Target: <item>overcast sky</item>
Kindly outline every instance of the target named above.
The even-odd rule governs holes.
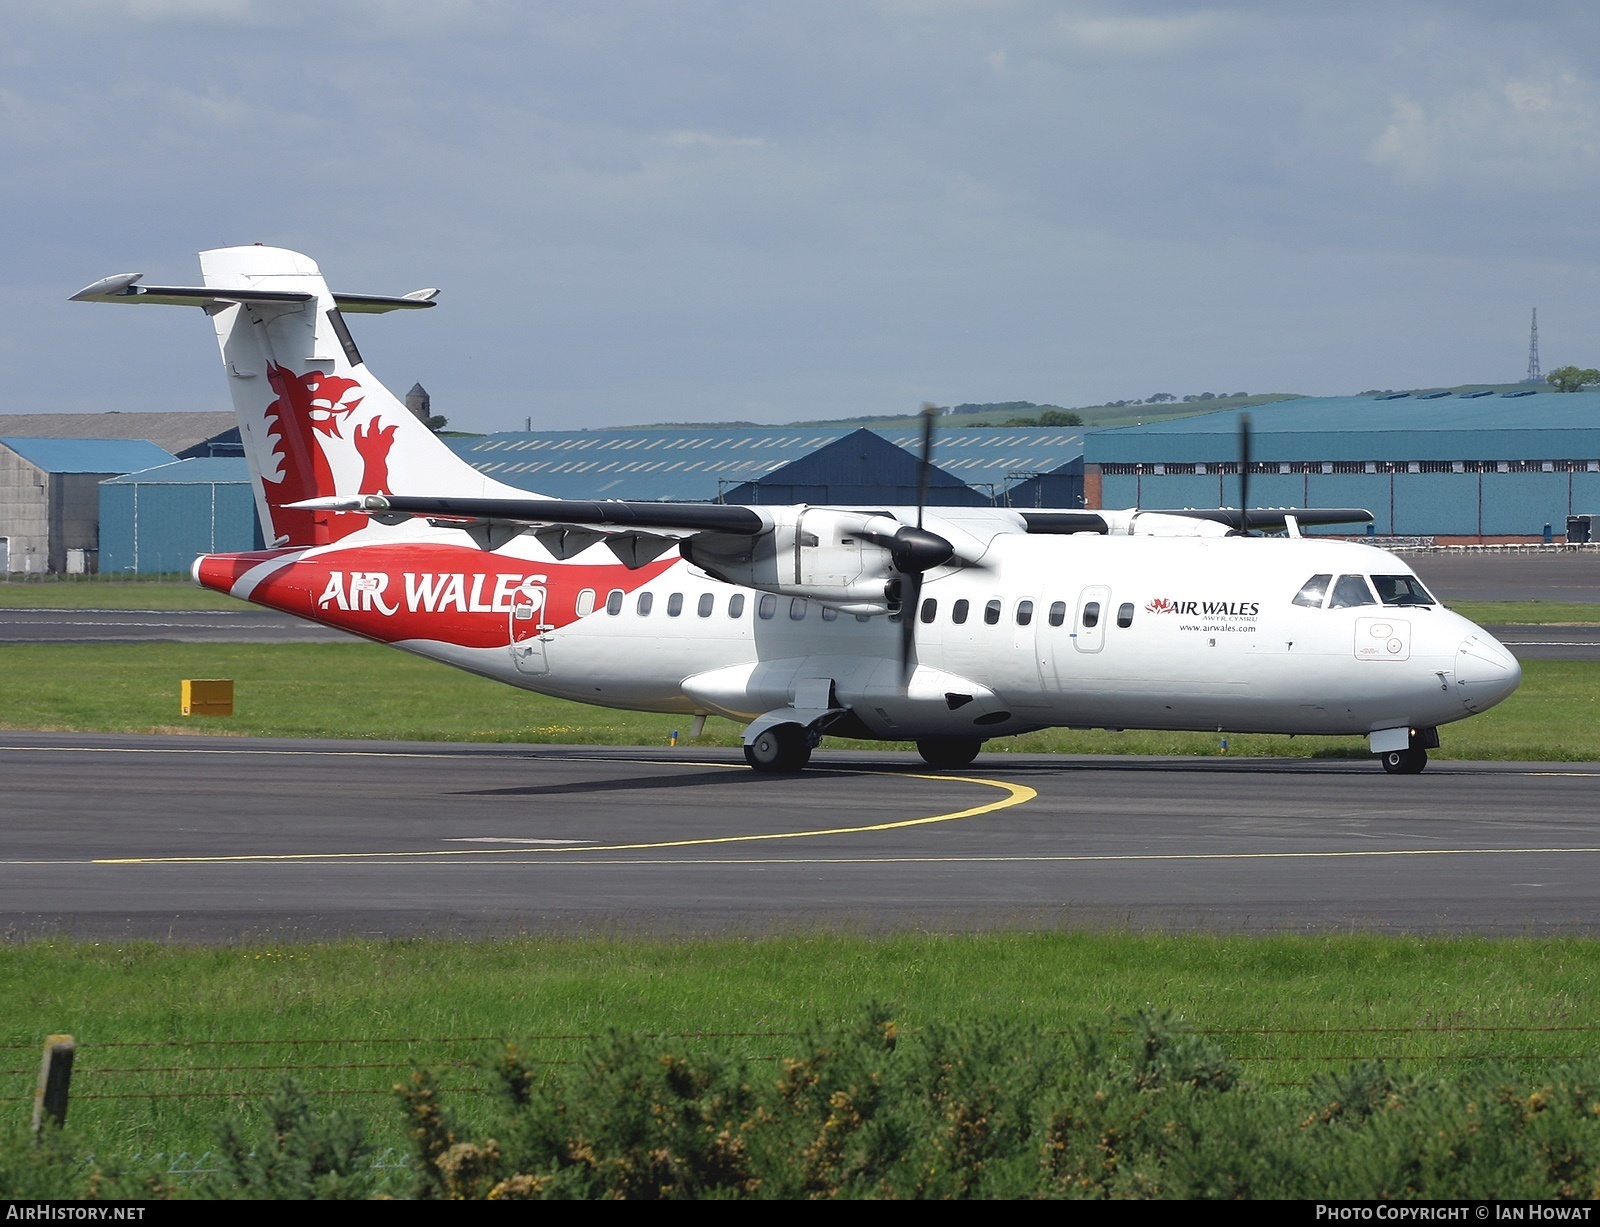
[[[337,289],[388,294],[442,286],[436,311],[354,320],[371,368],[399,393],[420,379],[455,427],[596,427],[668,420],[781,420],[911,411],[921,402],[1024,400],[1074,405],[1168,393],[1294,390],[1317,394],[1522,377],[1530,307],[1539,306],[1544,365],[1600,365],[1600,83],[1600,6],[1584,3],[1039,3],[972,0],[526,3],[464,0],[0,0],[0,234],[0,411],[227,408],[227,393],[209,330],[198,311],[67,304],[67,295],[104,274],[142,270],[151,281],[195,283],[198,249],[259,241],[310,253]]]

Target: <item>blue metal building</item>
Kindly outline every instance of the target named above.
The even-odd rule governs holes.
[[[1238,505],[1238,423],[1243,411],[1254,421],[1249,497],[1255,506],[1360,506],[1375,512],[1378,534],[1468,537],[1538,537],[1547,523],[1560,535],[1569,514],[1600,512],[1600,393],[1561,394],[1530,390],[1507,394],[1475,392],[1402,397],[1309,398],[1134,427],[1091,431],[1086,445],[1087,487],[1092,506],[1201,507]]]
[[[0,573],[91,573],[98,569],[99,537],[98,484],[108,476],[172,460],[172,453],[143,440],[6,436],[0,439]]]
[[[113,478],[100,484],[101,570],[140,573],[187,572],[195,557],[203,553],[244,551],[263,547],[247,465],[243,458],[189,458]]]
[[[455,451],[476,468],[508,484],[560,498],[784,503],[796,500],[780,495],[780,488],[838,492],[863,490],[863,452],[885,456],[858,438],[867,433],[914,459],[920,452],[920,430],[912,424],[906,428],[865,431],[836,427],[760,427],[505,433],[447,440]],[[978,494],[983,503],[1071,506],[1081,505],[1084,431],[1080,428],[952,428],[939,431],[934,458],[938,468]],[[828,497],[829,502],[893,502],[875,482],[866,484],[877,491],[861,498]],[[805,468],[787,473],[787,467],[806,460]]]

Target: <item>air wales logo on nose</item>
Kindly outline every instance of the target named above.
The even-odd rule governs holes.
[[[1151,600],[1145,606],[1146,611],[1153,614],[1171,614],[1189,616],[1217,616],[1254,617],[1259,614],[1259,602],[1249,601],[1185,600],[1174,600],[1159,597]]]

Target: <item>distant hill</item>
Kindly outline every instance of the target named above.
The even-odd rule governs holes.
[[[1072,408],[1021,401],[965,404],[940,408],[940,425],[945,428],[992,427],[1021,424],[1030,419],[1035,422],[1047,413],[1072,413],[1081,418],[1085,426],[1125,426],[1300,398],[1300,394],[1284,393],[1222,396],[1206,393],[1194,397],[1178,398],[1157,402],[1120,402]],[[919,414],[909,414],[806,420],[791,425],[903,428],[915,422]]]

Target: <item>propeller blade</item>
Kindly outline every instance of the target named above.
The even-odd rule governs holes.
[[[1240,535],[1250,536],[1248,515],[1249,501],[1248,494],[1251,457],[1251,421],[1248,412],[1239,417],[1239,441]]]
[[[900,658],[902,685],[907,687],[913,668],[913,656],[915,644],[915,630],[920,614],[921,597],[923,577],[920,571],[908,572],[901,581],[900,618]]]
[[[917,508],[917,529],[922,529],[923,519],[932,464],[932,455],[935,420],[937,409],[933,404],[925,402],[921,409],[922,427],[922,451],[919,468]]]

